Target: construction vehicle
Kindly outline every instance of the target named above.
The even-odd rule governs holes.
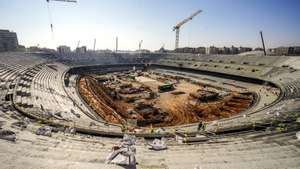
[[[174,90],[174,88],[173,84],[166,84],[158,86],[159,93],[160,92],[165,92]]]

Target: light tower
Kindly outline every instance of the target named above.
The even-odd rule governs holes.
[[[118,50],[118,37],[116,37],[116,53]]]

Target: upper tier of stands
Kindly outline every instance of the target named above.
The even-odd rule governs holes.
[[[273,56],[255,56],[223,55],[225,56],[219,55],[214,56],[204,55],[180,55],[174,54],[172,55],[166,55],[161,59],[160,59],[155,63],[162,65],[179,67],[200,70],[229,74],[247,77],[256,78],[260,78],[264,79],[266,78],[270,78],[279,74],[286,73],[292,73],[296,71],[299,71],[300,57]]]
[[[143,54],[135,53],[100,53],[89,52],[85,53],[70,53],[62,54],[58,56],[59,60],[58,61],[66,64],[74,66],[75,65],[88,65],[107,64],[128,63],[145,63],[150,62],[150,61],[161,57],[161,54],[153,54],[141,53]]]

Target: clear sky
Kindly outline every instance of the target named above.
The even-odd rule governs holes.
[[[91,49],[95,38],[97,39],[96,49],[115,49],[115,37],[119,36],[119,49],[124,50],[136,50],[138,47],[138,42],[143,39],[143,44],[142,48],[153,50],[159,49],[163,45],[169,49],[173,49],[175,41],[175,33],[171,30],[174,25],[200,8],[204,11],[191,21],[182,27],[180,37],[180,47],[189,46],[193,47],[214,45],[217,46],[243,46],[256,47],[261,46],[259,31],[263,30],[267,48],[294,45],[300,45],[300,0],[78,0],[78,4],[59,2],[51,2],[48,9],[46,0],[0,0],[0,29],[8,29],[17,32],[20,44],[30,46],[39,44],[40,46],[54,48],[59,45],[67,45],[75,48],[77,44],[78,40],[82,40],[80,45],[84,45]],[[54,29],[54,33],[51,34],[50,23],[53,23]]]

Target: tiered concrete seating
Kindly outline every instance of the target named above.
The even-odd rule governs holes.
[[[233,136],[223,136],[217,137],[208,142],[193,144],[178,144],[173,141],[167,141],[168,149],[163,151],[158,151],[148,150],[146,146],[147,140],[138,140],[136,144],[137,152],[136,158],[138,163],[137,168],[144,169],[152,168],[159,169],[164,169],[168,168],[172,169],[193,168],[197,166],[207,169],[222,168],[238,169],[242,168],[257,169],[268,168],[272,169],[293,168],[298,168],[300,164],[300,151],[299,146],[300,142],[295,137],[295,130],[283,132],[250,132]],[[118,139],[98,137],[86,137],[78,135],[73,136],[60,133],[55,134],[51,137],[37,136],[26,130],[19,134],[16,143],[10,143],[6,141],[0,140],[0,149],[3,150],[0,154],[0,161],[2,164],[2,168],[29,168],[123,168],[123,167],[111,164],[105,164],[106,158],[112,147],[117,143]]]
[[[153,53],[150,54],[146,53],[142,53],[142,54],[137,52],[133,53],[112,53],[114,52],[100,53],[89,52],[85,53],[69,53],[63,54],[59,56],[59,61],[68,65],[77,66],[79,65],[106,64],[129,63],[144,63],[147,61],[153,60],[159,58],[161,58],[161,54]]]
[[[284,84],[284,99],[289,99],[300,98],[300,81],[298,80],[294,80],[296,81],[287,82],[289,83]]]
[[[26,71],[37,64],[43,63],[47,61],[46,60],[41,58],[36,57],[30,54],[19,53],[15,52],[3,52],[5,53],[0,53],[0,70],[1,92],[1,105],[9,106],[11,104],[9,100],[7,100],[9,96],[7,95],[12,93],[15,87],[19,77]],[[23,79],[21,80],[19,85],[25,88],[18,88],[18,93],[22,94],[23,95],[30,95],[26,89],[25,90],[26,86],[28,89],[30,80],[28,77],[27,79]]]
[[[95,115],[96,113],[88,107],[80,96],[77,90],[77,79],[78,75],[70,75],[69,80],[69,85],[67,88],[65,85],[65,90],[69,96],[74,102],[83,112],[91,118],[94,119],[98,120],[103,121],[103,119],[96,115]]]
[[[91,114],[87,108],[83,109],[83,104],[80,99],[75,101],[69,96],[64,87],[63,80],[63,75],[66,70],[68,70],[68,67],[62,64],[58,63],[52,63],[50,64],[42,65],[37,68],[30,69],[29,71],[24,74],[18,84],[30,74],[32,79],[30,83],[30,87],[25,87],[25,82],[17,86],[16,91],[15,104],[19,106],[18,108],[25,113],[35,118],[43,120],[49,120],[53,123],[64,125],[70,125],[80,127],[85,129],[83,130],[87,130],[91,127],[95,128],[100,127],[105,127],[101,130],[115,130],[121,132],[120,127],[114,126],[106,126],[103,121],[95,121],[93,117],[89,116]],[[75,86],[70,90],[76,90]],[[93,126],[90,126],[92,122]]]
[[[234,63],[223,63],[226,61],[219,62],[215,62],[197,61],[193,61],[175,60],[171,59],[167,60],[165,59],[161,59],[158,63],[167,66],[171,66],[187,68],[198,70],[202,70],[206,71],[215,72],[225,73],[234,75],[250,77],[259,77],[265,74],[272,69],[272,68],[265,66],[265,67],[254,65],[247,65],[243,64],[241,65]]]
[[[169,168],[173,169],[192,168],[199,164],[203,169],[218,168],[228,168],[232,169],[247,168],[268,168],[272,169],[291,168],[300,168],[300,142],[296,139],[295,134],[300,128],[295,121],[299,116],[300,79],[298,69],[299,59],[279,56],[269,57],[235,56],[198,56],[187,54],[169,54],[165,55],[157,54],[163,59],[154,63],[178,67],[178,66],[215,72],[219,72],[247,77],[264,79],[278,85],[282,92],[282,96],[270,104],[249,112],[245,115],[239,115],[232,118],[212,122],[207,126],[206,131],[209,137],[209,142],[189,144],[178,144],[174,141],[168,141],[168,150],[158,152],[147,150],[145,140],[139,139],[137,143],[137,168]],[[5,96],[12,92],[15,105],[25,114],[51,124],[73,125],[79,132],[92,134],[121,132],[120,127],[108,126],[94,119],[97,118],[82,101],[76,90],[76,74],[69,77],[70,83],[69,87],[64,86],[63,77],[69,67],[57,62],[51,62],[31,54],[9,53],[0,53],[0,73],[1,101],[5,102]],[[4,104],[0,104],[0,127],[9,128],[17,133],[17,140],[15,144],[0,139],[0,168],[124,168],[119,166],[105,164],[105,159],[111,148],[118,139],[110,138],[89,136],[77,134],[73,136],[62,132],[54,133],[52,137],[36,136],[34,133],[41,124],[32,122],[25,130],[11,127],[13,122],[25,121],[25,117],[11,107],[4,109]],[[63,55],[61,60],[71,65],[124,63],[142,63],[141,59],[137,59],[138,55],[126,54],[88,54],[84,57],[80,54]],[[211,77],[207,75],[200,79],[218,85],[226,85],[235,84],[247,89],[250,85],[246,83]],[[176,128],[183,130],[193,132],[198,130],[197,123]],[[268,91],[264,88],[261,92],[261,100],[265,100],[263,94]],[[170,127],[165,129],[168,133],[175,128]],[[283,123],[287,128],[280,128],[279,123]],[[266,130],[271,127],[272,131]],[[92,122],[95,126],[91,126]]]

